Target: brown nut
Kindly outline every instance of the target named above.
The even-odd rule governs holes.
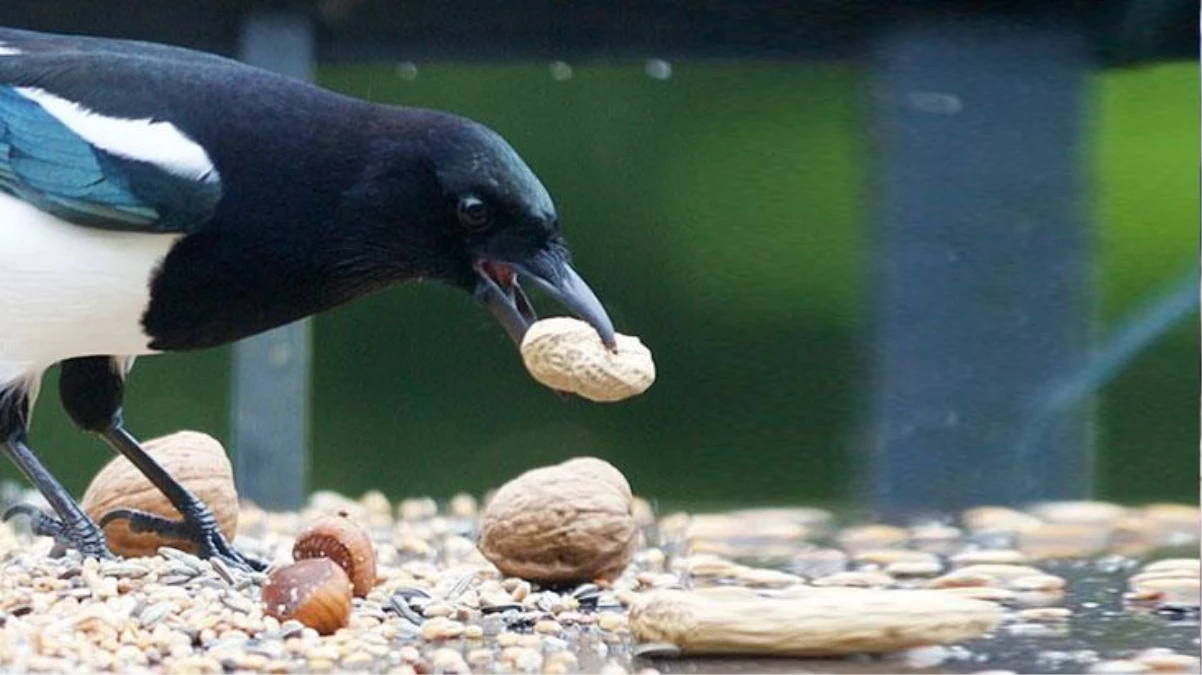
[[[238,520],[238,497],[234,483],[231,464],[220,442],[206,434],[193,431],[182,431],[148,441],[142,446],[164,469],[210,508],[223,535],[230,541],[236,536]],[[162,493],[124,457],[117,457],[104,466],[95,476],[81,499],[81,506],[90,517],[98,521],[108,512],[121,508],[138,510],[173,520],[180,520],[181,516]],[[132,533],[126,520],[115,520],[105,525],[104,530],[109,546],[114,553],[125,557],[154,556],[160,546],[168,546],[195,553],[195,544],[188,540],[165,538],[156,533]]]
[[[315,558],[301,561],[276,570],[270,576],[267,584],[263,587],[261,597],[265,614],[282,621],[294,619],[314,629],[321,635],[328,635],[347,625],[351,611],[352,584],[343,569],[328,558]]]
[[[613,466],[597,458],[577,458],[558,465],[529,471],[501,487],[487,505],[482,516],[479,550],[504,574],[547,583],[562,583],[616,578],[630,562],[637,540],[638,527],[632,514],[632,494],[626,478]]]
[[[556,317],[538,321],[531,325],[522,340],[520,348],[526,368],[538,382],[555,389],[572,393],[597,402],[619,401],[644,392],[655,381],[655,368],[650,351],[637,337],[615,333],[616,352],[606,348],[595,329],[585,322],[573,318]]]
[[[312,523],[295,541],[292,553],[296,561],[315,558],[328,558],[342,568],[352,582],[354,596],[364,598],[376,584],[375,552],[369,534],[343,514],[321,517]]]

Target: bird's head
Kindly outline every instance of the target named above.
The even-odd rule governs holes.
[[[433,176],[436,203],[431,211],[443,264],[436,276],[466,290],[495,317],[512,339],[519,344],[528,327],[538,318],[521,284],[539,287],[575,315],[592,325],[607,345],[614,346],[614,331],[611,321],[595,294],[571,265],[569,250],[560,232],[557,213],[547,190],[513,148],[493,130],[463,118],[431,112],[418,143],[427,174]]]

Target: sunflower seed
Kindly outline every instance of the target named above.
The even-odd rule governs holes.
[[[522,605],[515,603],[502,603],[498,604],[481,606],[481,612],[484,614],[497,614],[511,611],[518,612],[522,610]]]
[[[429,599],[431,596],[425,591],[419,588],[409,587],[403,587],[398,589],[393,593],[394,597],[399,597],[407,601],[417,598]]]
[[[144,566],[127,562],[113,562],[107,561],[101,564],[100,572],[105,576],[136,579],[146,576],[151,570]]]
[[[253,604],[241,595],[227,593],[222,596],[221,600],[224,605],[235,611],[250,614],[253,610]]]
[[[549,591],[547,591],[540,594],[534,605],[545,612],[553,612],[558,606],[562,606],[562,602],[558,595]]]
[[[172,561],[166,564],[160,572],[160,576],[176,575],[193,577],[198,576],[201,572],[189,565],[181,562]]]
[[[426,619],[411,608],[407,601],[400,594],[395,594],[390,598],[388,607],[415,626],[421,625]]]
[[[70,567],[65,569],[57,575],[57,579],[66,580],[74,578],[78,576],[82,573],[82,568],[78,567]]]
[[[173,602],[164,601],[149,606],[142,610],[138,616],[140,624],[144,628],[151,628],[172,613],[178,611],[178,607]]]
[[[470,586],[476,576],[475,572],[461,576],[455,583],[447,594],[446,599],[452,600],[457,598],[465,592]]]
[[[159,578],[159,582],[164,585],[171,586],[181,586],[186,584],[192,580],[196,575],[170,574]]]
[[[290,619],[290,620],[283,622],[280,627],[279,634],[282,639],[299,636],[302,634],[305,627],[302,623],[294,619]]]
[[[214,572],[229,585],[234,585],[236,581],[231,571],[225,563],[218,557],[209,558],[209,563]]]
[[[157,551],[161,556],[169,560],[177,562],[187,566],[197,573],[202,573],[207,565],[199,558],[186,552],[173,548],[164,546],[158,548]]]
[[[584,583],[579,586],[572,592],[571,596],[577,599],[582,605],[589,601],[595,603],[597,598],[600,596],[601,590],[596,584],[590,583]]]

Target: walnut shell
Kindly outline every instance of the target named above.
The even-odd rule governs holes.
[[[745,588],[725,587],[690,591],[656,590],[639,597],[630,613],[630,629],[638,641],[674,644],[686,655],[754,654],[803,657],[846,655],[856,653],[878,653],[929,645],[946,644],[980,636],[995,627],[1003,615],[999,607],[991,602],[962,598],[935,591],[803,588],[786,595],[767,597]]]
[[[640,394],[650,387],[655,379],[655,368],[650,350],[636,337],[615,333],[616,351],[611,351],[604,345],[595,329],[585,322],[573,318],[557,317],[538,321],[531,325],[523,338],[520,348],[526,368],[538,382],[555,389],[572,393],[597,402],[615,402]]]
[[[210,508],[223,535],[231,541],[236,535],[238,520],[238,496],[235,489],[231,464],[221,443],[209,435],[193,431],[181,431],[176,433],[146,441],[142,447],[172,476]],[[125,458],[119,455],[102,468],[93,479],[82,498],[81,505],[90,517],[98,521],[109,511],[119,508],[136,509],[178,521],[182,517],[162,493]],[[110,549],[116,554],[128,557],[154,556],[160,546],[168,546],[195,553],[195,545],[190,541],[164,538],[154,533],[131,533],[126,520],[116,520],[103,527]]]
[[[637,542],[638,528],[632,513],[632,492],[624,476],[613,466],[597,458],[585,457],[570,460],[558,465],[531,470],[502,486],[488,503],[482,515],[479,549],[502,573],[544,583],[563,583],[617,578],[630,562]]]

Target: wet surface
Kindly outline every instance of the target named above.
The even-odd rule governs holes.
[[[1073,614],[1064,621],[1031,621],[1019,617],[1020,609],[1039,606],[1039,602],[1015,602],[1006,619],[991,635],[949,647],[930,647],[887,656],[859,656],[841,659],[717,658],[634,659],[632,672],[651,667],[663,673],[964,673],[1002,670],[1023,673],[1084,673],[1100,661],[1130,658],[1150,648],[1168,648],[1180,654],[1199,656],[1199,617],[1197,607],[1165,608],[1125,606],[1123,596],[1129,576],[1135,571],[1136,561],[1109,556],[1098,560],[1052,561],[1041,564],[1042,569],[1067,579],[1066,594],[1056,599],[1055,606],[1069,608]]]

